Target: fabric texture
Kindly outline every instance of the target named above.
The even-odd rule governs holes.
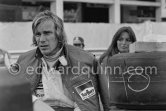
[[[69,92],[74,102],[77,104],[81,111],[100,111],[99,100],[99,95],[100,93],[102,104],[103,102],[104,111],[108,111],[109,109],[108,98],[109,98],[107,90],[108,90],[107,85],[107,81],[105,75],[96,73],[95,74],[92,72],[97,72],[97,68],[98,64],[96,60],[93,55],[83,50],[70,45],[65,44],[62,50],[67,61],[67,65],[65,66],[64,67],[61,63],[57,69],[61,72],[62,81],[66,88]],[[32,93],[33,93],[37,86],[41,78],[42,66],[42,55],[39,49],[38,48],[33,50],[32,50],[25,53],[20,56],[17,62],[20,66],[19,75],[26,79],[31,83],[31,87]],[[34,69],[31,73],[27,72],[27,68],[28,68],[31,67]],[[72,67],[78,67],[79,71],[82,71],[80,72],[79,72]],[[85,71],[80,70],[84,68],[85,68],[86,67]]]

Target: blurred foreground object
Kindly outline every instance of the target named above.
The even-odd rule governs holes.
[[[166,42],[135,42],[129,46],[129,52],[133,53],[134,52],[144,52],[159,51],[166,51]]]
[[[4,67],[4,66],[8,68],[9,68],[11,63],[10,60],[10,56],[8,52],[2,49],[0,49],[0,67]]]
[[[0,111],[33,111],[32,100],[30,88],[30,84],[25,80],[17,75],[13,75],[9,72],[7,68],[1,67],[0,68]]]
[[[153,52],[131,53],[129,53],[117,54],[109,58],[108,59],[109,67],[113,68],[117,68],[112,71],[110,71],[109,76],[109,82],[110,100],[110,104],[111,106],[115,106],[120,109],[133,109],[131,110],[140,109],[145,109],[152,110],[156,109],[157,110],[166,109],[166,87],[165,89],[166,83],[166,52],[158,52],[157,51]]]

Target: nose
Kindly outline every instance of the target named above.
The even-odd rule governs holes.
[[[39,40],[39,42],[43,43],[44,42],[46,41],[46,36],[45,38],[44,34],[41,34],[41,36]]]
[[[122,42],[122,44],[126,44],[128,42],[124,39]]]

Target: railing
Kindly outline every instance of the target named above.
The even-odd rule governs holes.
[[[11,63],[15,63],[20,55],[28,50],[19,50],[21,51],[18,50],[16,51],[9,51],[9,52],[11,55]],[[98,59],[101,55],[102,54],[104,53],[106,49],[84,49],[87,51],[95,55],[96,58]]]
[[[87,51],[95,55],[97,59],[107,50],[105,49],[84,49]]]

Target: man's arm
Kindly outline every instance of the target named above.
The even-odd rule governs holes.
[[[52,108],[47,104],[37,98],[36,96],[32,95],[32,98],[33,102],[32,100],[33,104],[33,111],[56,111]],[[12,65],[12,68],[15,68],[11,70],[13,70],[17,72],[17,71],[21,70],[22,72],[20,64],[24,58],[22,56],[18,56],[20,57],[18,58],[16,63]]]
[[[104,111],[109,111],[110,110],[109,105],[109,100],[110,102],[109,95],[109,89],[108,85],[109,81],[108,79],[108,75],[106,75],[104,69],[101,70],[101,68],[105,67],[103,66],[102,66],[96,61],[95,63],[97,68],[97,72],[98,86],[99,92],[101,99],[101,100],[103,107]]]

